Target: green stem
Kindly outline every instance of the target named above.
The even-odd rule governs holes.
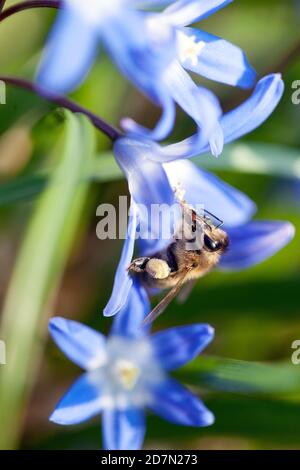
[[[84,116],[77,116],[67,112],[67,123],[61,160],[50,179],[47,187],[38,201],[22,244],[12,276],[3,311],[0,338],[6,342],[6,365],[1,366],[0,387],[1,426],[0,441],[0,449],[12,449],[17,446],[24,407],[26,403],[38,364],[39,352],[43,347],[47,326],[44,315],[53,312],[51,307],[77,233],[87,195],[89,184],[85,175],[94,152],[94,129]]]

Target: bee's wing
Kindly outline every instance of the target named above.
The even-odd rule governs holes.
[[[165,296],[154,308],[147,316],[143,322],[143,325],[145,325],[153,322],[157,317],[161,315],[166,308],[178,293],[183,285],[190,270],[186,270],[182,275],[178,282]]]
[[[200,226],[203,230],[206,229],[210,231],[212,230],[212,226],[210,225],[205,217],[197,214],[196,217],[196,219]]]
[[[204,216],[202,215],[196,214],[196,220],[204,227],[205,227],[211,231],[214,229],[219,228],[224,225],[224,224],[223,220],[222,220],[210,212],[206,210],[204,210],[205,214]]]

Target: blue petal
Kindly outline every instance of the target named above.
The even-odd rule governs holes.
[[[181,34],[194,37],[196,43],[204,42],[205,44],[203,48],[199,53],[197,64],[194,64],[188,59],[181,63],[185,68],[197,73],[209,79],[223,83],[244,88],[250,88],[254,86],[256,79],[256,72],[249,64],[243,51],[238,47],[218,37],[200,30],[192,28],[181,28],[179,34],[178,39]]]
[[[227,229],[230,240],[229,250],[223,256],[220,264],[221,268],[228,270],[241,270],[262,262],[272,256],[293,239],[295,233],[295,229],[293,225],[287,222],[271,221],[255,221],[239,227]]]
[[[284,92],[284,83],[280,74],[273,74],[265,77],[259,81],[251,97],[238,107],[232,111],[224,115],[221,121],[221,125],[223,130],[225,143],[231,142],[252,131],[261,125],[272,113],[277,106]]]
[[[179,142],[172,144],[164,146],[159,146],[158,151],[154,153],[151,157],[152,161],[163,163],[171,162],[177,160],[194,157],[201,153],[208,152],[210,148],[209,144],[202,145],[198,138],[197,134],[195,134]]]
[[[175,45],[176,37],[173,27],[157,28],[153,31],[149,28],[146,15],[140,12],[126,11],[126,23],[122,17],[116,17],[102,29],[103,39],[106,49],[122,73],[156,104],[163,108],[163,115],[154,129],[150,131],[136,124],[130,119],[123,120],[122,125],[126,131],[139,134],[153,139],[160,140],[164,138],[169,134],[173,127],[175,116],[175,108],[174,103],[163,80],[165,70],[176,55]]]
[[[176,114],[175,102],[174,102],[172,97],[169,95],[167,90],[165,90],[158,99],[160,105],[163,111],[161,116],[158,122],[152,130],[145,127],[136,123],[133,119],[127,117],[121,120],[121,126],[127,134],[131,134],[133,138],[136,136],[142,136],[149,139],[156,140],[161,140],[165,138],[170,133],[173,128],[175,120]],[[158,96],[158,90],[155,95]]]
[[[105,410],[103,413],[102,423],[103,435],[104,449],[109,450],[138,450],[142,448],[146,428],[144,412],[139,409],[132,408],[127,410]]]
[[[180,367],[189,362],[199,355],[213,339],[214,333],[213,328],[208,325],[202,324],[198,324],[194,325],[173,328],[154,334],[150,338],[154,353],[157,357],[162,367],[166,370],[173,370]]]
[[[83,19],[79,12],[65,6],[60,12],[50,35],[37,77],[37,82],[41,87],[50,92],[61,94],[67,93],[76,87],[84,78],[88,72],[97,54],[99,40],[97,31],[93,26]]]
[[[136,7],[152,7],[165,6],[169,4],[174,2],[174,0],[130,0],[128,1]]]
[[[145,290],[136,280],[134,282],[129,292],[126,304],[115,317],[112,326],[111,335],[116,335],[125,337],[136,338],[143,336],[147,330],[141,327],[143,321],[151,309],[149,299]]]
[[[199,129],[199,145],[206,144],[217,126],[222,113],[220,105],[215,95],[207,89],[197,86],[188,74],[183,68],[178,61],[173,61],[165,75],[165,79],[170,93],[176,102],[195,122]]]
[[[214,416],[196,396],[176,381],[172,379],[167,379],[152,391],[153,395],[153,399],[149,405],[152,411],[166,420],[176,424],[201,427],[213,424],[214,420]]]
[[[211,153],[214,157],[217,157],[222,153],[224,145],[224,136],[222,128],[219,122],[217,124],[212,134],[209,139],[209,145]]]
[[[68,425],[77,424],[87,420],[93,417],[101,412],[103,408],[103,400],[101,396],[101,384],[94,384],[93,373],[86,373],[81,376],[71,387],[61,400],[53,413],[50,417],[50,421],[63,425]]]
[[[196,208],[202,205],[202,209],[205,209],[212,213],[222,220],[226,226],[234,226],[242,224],[246,222],[252,217],[256,210],[255,204],[243,193],[224,182],[213,174],[199,168],[195,166],[191,161],[184,160],[164,164],[164,167],[170,181],[171,186],[175,186],[177,181],[184,191],[184,196],[187,202]]]
[[[106,356],[106,338],[100,333],[78,322],[58,317],[53,317],[49,323],[49,331],[53,339],[58,346],[70,360],[79,366],[84,369],[89,369],[91,365],[96,361],[100,363]]]
[[[222,117],[220,121],[225,143],[231,142],[254,130],[262,124],[272,113],[278,104],[282,96],[284,89],[284,85],[280,74],[272,74],[261,79],[258,83],[252,95],[244,103]],[[165,147],[159,146],[155,154],[152,155],[152,160],[159,162],[168,162],[184,158],[190,158],[210,151],[210,144],[201,146],[196,134],[182,141]]]
[[[226,6],[234,0],[179,0],[165,10],[163,13],[167,18],[173,24],[177,26],[185,26],[199,21],[206,18],[214,13],[220,9]]]
[[[149,141],[136,140],[128,138],[122,138],[117,140],[114,146],[114,150],[115,156],[120,166],[124,172],[127,178],[130,192],[133,199],[138,205],[139,210],[138,214],[140,225],[140,236],[147,244],[148,248],[154,250],[162,241],[162,226],[160,218],[150,217],[154,207],[164,204],[170,206],[174,203],[174,194],[162,165],[151,161],[151,157],[157,150],[157,144]]]
[[[132,259],[134,249],[137,224],[137,211],[135,203],[132,202],[130,210],[127,237],[124,243],[120,260],[115,276],[113,290],[108,303],[104,309],[103,314],[108,317],[116,314],[126,303],[130,289],[132,285],[132,279],[129,275],[127,269]]]

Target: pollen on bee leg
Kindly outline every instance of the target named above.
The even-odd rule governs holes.
[[[147,272],[152,278],[157,279],[166,279],[169,275],[171,271],[169,266],[167,262],[163,260],[155,258],[151,258],[148,262],[146,266],[146,270]]]

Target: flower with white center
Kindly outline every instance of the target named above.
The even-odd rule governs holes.
[[[212,424],[214,420],[213,415],[195,395],[176,381],[168,376],[167,372],[182,366],[196,357],[212,340],[214,332],[210,325],[198,324],[175,328],[149,335],[147,329],[141,329],[141,323],[150,309],[148,298],[144,290],[138,284],[134,284],[124,308],[114,320],[111,335],[106,339],[103,335],[88,327],[76,322],[58,317],[51,319],[49,327],[50,334],[63,352],[76,364],[86,371],[73,385],[59,403],[49,419],[56,423],[66,425],[76,424],[102,413],[102,431],[105,449],[114,450],[134,450],[142,447],[145,431],[145,408],[148,408],[165,419],[174,423],[190,426],[206,426]]]
[[[155,82],[166,65],[174,56],[175,52],[171,46],[174,42],[174,35],[171,29],[164,30],[158,41],[154,34],[148,34],[146,23],[149,13],[144,10],[142,1],[126,0],[62,0],[54,26],[49,37],[38,73],[37,81],[41,88],[53,93],[59,94],[66,93],[78,86],[85,77],[94,62],[99,51],[100,42],[104,43],[106,49],[123,73],[128,77],[137,75],[138,85],[149,95],[156,95],[156,100],[161,92]],[[157,5],[158,1],[152,1]],[[151,2],[147,5],[151,8]]]
[[[191,70],[208,78],[236,86],[251,88],[255,83],[256,75],[241,50],[224,40],[197,29],[186,27],[212,14],[228,4],[232,0],[180,0],[176,2],[169,0],[85,0],[62,0],[58,16],[47,43],[37,77],[38,86],[46,92],[66,93],[76,87],[85,77],[94,62],[99,50],[99,43],[103,43],[106,50],[123,74],[157,105],[162,108],[162,116],[153,130],[146,129],[128,118],[121,121],[125,131],[140,135],[156,140],[164,139],[172,130],[176,113],[176,103],[194,120],[198,128],[198,138],[202,146],[212,139],[211,147],[222,148],[221,138],[215,145],[216,134],[221,113],[219,102],[212,93],[196,84],[185,70]],[[172,4],[161,12],[156,11],[158,7],[163,7]]]
[[[223,147],[222,133],[220,132],[219,121],[223,112],[215,98],[204,89],[196,85],[187,72],[191,71],[212,80],[243,88],[250,88],[254,86],[256,81],[256,72],[248,62],[244,53],[240,48],[219,37],[189,26],[213,14],[220,9],[228,5],[232,0],[180,0],[173,2],[166,2],[172,4],[158,14],[150,14],[146,21],[149,33],[153,35],[153,42],[158,30],[162,38],[162,31],[174,31],[175,35],[173,46],[176,56],[165,67],[165,72],[160,75],[160,86],[164,88],[164,100],[161,104],[164,110],[163,116],[157,127],[151,132],[128,118],[122,120],[123,129],[133,134],[157,140],[163,139],[173,125],[175,113],[173,107],[175,102],[193,119],[198,127],[198,144],[202,146],[205,141],[209,143],[213,154],[220,154]]]
[[[132,209],[128,229],[128,233],[115,277],[113,289],[110,299],[104,310],[104,316],[112,316],[119,312],[125,303],[132,284],[132,279],[129,275],[127,269],[132,260],[138,226],[139,223],[149,235],[148,239],[141,240],[142,255],[152,255],[165,248],[170,241],[163,239],[161,226],[153,227],[154,222],[149,216],[153,204],[160,206],[166,203],[170,208],[174,202],[174,188],[177,189],[177,198],[183,194],[187,203],[195,208],[201,206],[224,221],[224,227],[230,237],[230,248],[222,257],[220,268],[228,270],[241,270],[262,262],[282,249],[294,237],[294,228],[289,222],[269,221],[251,221],[257,207],[247,196],[210,173],[199,168],[193,162],[182,159],[191,156],[197,155],[209,151],[208,146],[200,148],[196,136],[181,142],[163,147],[149,140],[126,137],[118,139],[114,146],[115,156],[127,179],[132,199]],[[277,105],[283,93],[283,83],[280,75],[270,75],[260,81],[250,98],[235,110],[225,115],[221,121],[221,129],[225,142],[230,142],[258,127],[272,112]],[[138,211],[138,207],[147,207],[146,211]],[[158,234],[155,240],[152,234]]]

